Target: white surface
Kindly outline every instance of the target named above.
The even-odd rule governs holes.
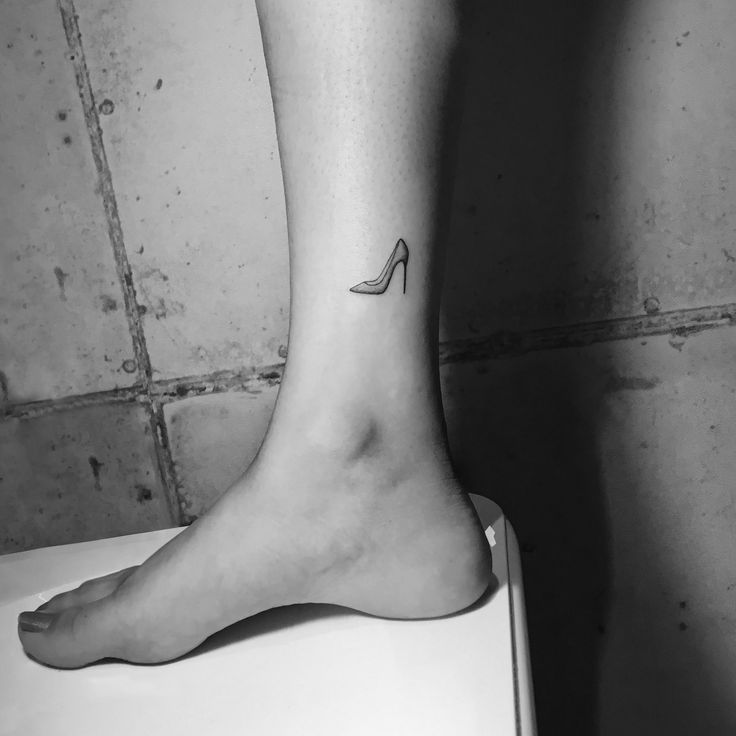
[[[74,671],[51,670],[25,657],[16,638],[17,613],[34,608],[54,593],[87,578],[140,562],[180,530],[170,530],[0,556],[0,735],[71,736],[133,734],[233,734],[406,735],[501,736],[533,733],[532,700],[516,543],[499,508],[488,500],[473,496],[492,545],[497,586],[478,603],[461,614],[439,620],[397,621],[369,617],[337,607],[321,605],[293,606],[263,613],[214,636],[194,654],[163,666],[137,666],[113,661]],[[514,582],[509,588],[507,547],[510,543]]]

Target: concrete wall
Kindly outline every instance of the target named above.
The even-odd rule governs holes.
[[[736,177],[736,5],[730,0],[580,0],[555,4],[532,0],[524,3],[483,3],[470,40],[473,61],[464,122],[444,303],[442,369],[452,448],[467,485],[503,504],[522,541],[541,734],[723,734],[736,732],[736,536],[734,532],[736,405]],[[4,552],[157,528],[197,517],[240,472],[257,448],[276,396],[287,341],[288,283],[283,194],[262,48],[252,3],[225,0],[217,7],[178,0],[7,0],[0,5],[0,301],[0,387],[4,418],[0,425],[0,547]]]

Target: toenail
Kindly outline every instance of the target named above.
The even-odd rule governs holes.
[[[49,626],[53,619],[53,615],[48,613],[38,612],[22,612],[19,617],[19,624],[22,631],[33,633],[37,633],[45,631]]]

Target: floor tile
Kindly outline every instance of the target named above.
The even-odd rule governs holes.
[[[445,299],[445,333],[455,339],[502,329],[515,330],[725,303],[736,302],[736,225],[734,165],[736,50],[729,31],[736,23],[736,5],[730,0],[709,0],[703,6],[686,0],[650,0],[644,3],[607,3],[600,0],[579,5],[480,3],[470,38],[470,74],[462,127],[452,227],[450,231]]]
[[[33,548],[103,538],[173,526],[166,497],[161,485],[152,439],[144,410],[138,406],[115,405],[65,411],[31,419],[9,420],[0,423],[0,495],[3,500],[3,519],[0,525],[0,554]]]
[[[520,537],[525,573],[529,622],[541,733],[649,734],[654,733],[731,733],[736,720],[730,683],[736,680],[736,534],[736,443],[736,377],[732,369],[736,355],[736,329],[705,331],[684,341],[663,337],[532,354],[517,359],[444,367],[443,373],[450,438],[459,471],[471,489],[491,497],[503,507]]]
[[[181,506],[186,518],[190,520],[199,516],[239,477],[255,456],[268,425],[278,391],[277,387],[264,387],[260,393],[246,393],[214,394],[187,399],[165,406],[165,413],[178,481]]]
[[[0,95],[5,102],[0,120],[0,223],[2,238],[0,253],[0,372],[6,400],[23,401],[53,398],[132,385],[136,376],[123,370],[123,362],[134,357],[102,204],[95,189],[97,177],[58,6],[51,0],[30,3],[20,0],[11,0],[0,7]]]
[[[283,192],[268,83],[254,4],[231,0],[218,4],[217,12],[202,3],[79,0],[76,5],[95,97],[102,110],[101,120],[138,299],[145,311],[144,326],[155,378],[197,374],[229,368],[277,363],[280,346],[286,343],[288,311],[288,261]]]

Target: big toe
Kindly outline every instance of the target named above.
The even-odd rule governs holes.
[[[19,615],[18,632],[25,652],[42,663],[61,668],[77,668],[104,658],[118,656],[120,628],[117,624],[114,607],[109,598],[55,612],[44,611],[24,612]]]
[[[39,607],[36,611],[51,613],[56,613],[64,610],[89,604],[107,597],[115,591],[137,567],[130,567],[98,578],[87,580],[76,588],[56,595]]]

